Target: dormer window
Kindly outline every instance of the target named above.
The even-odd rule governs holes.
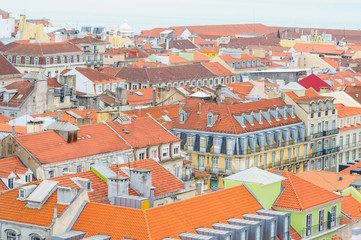
[[[262,117],[263,114],[262,109],[259,113],[259,123],[262,124],[263,124],[263,115]]]
[[[207,127],[212,127],[213,125],[213,114],[212,113],[208,113],[207,118]]]
[[[9,178],[8,181],[8,187],[9,189],[13,189],[14,187],[14,178]]]
[[[92,183],[93,182],[89,181],[87,183],[87,190],[88,192],[92,191]]]
[[[53,64],[58,64],[58,58],[57,57],[53,57]]]
[[[27,174],[25,177],[26,182],[31,182],[32,178],[31,180],[31,174]]]
[[[30,58],[31,57],[27,56],[25,58],[25,64],[30,64]]]
[[[253,127],[254,123],[254,113],[252,111],[251,116],[251,124]]]
[[[19,199],[24,199],[25,197],[25,190],[23,189],[19,189],[19,194],[18,192],[19,196],[18,194]]]
[[[179,121],[180,123],[184,123],[185,121],[185,114],[182,110],[182,112],[180,112],[179,117]]]
[[[46,57],[46,65],[50,65],[50,57]]]
[[[19,64],[21,63],[21,56],[17,56],[16,59],[16,63]]]
[[[7,57],[8,61],[12,63],[12,55],[8,55]]]
[[[39,58],[38,57],[34,57],[34,65],[39,65]]]
[[[241,126],[244,127],[245,127],[245,118],[244,114],[242,114],[241,118],[240,122],[241,120]]]
[[[284,112],[284,114],[283,118],[286,119],[287,119],[287,107],[285,107],[284,110],[283,114]]]
[[[279,109],[277,106],[276,110],[276,114],[275,112],[276,118],[276,120],[279,121]]]

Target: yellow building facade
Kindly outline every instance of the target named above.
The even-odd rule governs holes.
[[[24,40],[38,40],[46,42],[50,42],[50,38],[51,39],[44,31],[44,25],[40,24],[36,24],[30,23],[26,21],[26,16],[24,15],[20,15],[19,26],[18,24],[21,39]]]

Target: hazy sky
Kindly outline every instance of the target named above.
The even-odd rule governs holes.
[[[251,23],[261,23],[271,26],[287,26],[319,28],[361,29],[361,0],[251,0],[247,1],[241,0],[137,0],[130,1],[116,0],[62,0],[58,1],[32,0],[2,0],[1,8],[12,13],[16,16],[25,12],[28,18],[49,18],[54,25],[68,27],[80,27],[86,25],[112,27],[117,27],[125,21],[137,32],[143,29],[150,29],[156,27],[164,27],[180,25],[230,24]]]

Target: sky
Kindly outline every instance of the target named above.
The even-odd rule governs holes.
[[[361,1],[357,0],[253,0],[246,1],[242,0],[142,0],[125,1],[121,0],[62,0],[58,1],[32,0],[2,0],[1,9],[13,13],[15,17],[25,13],[28,18],[49,18],[54,26],[70,28],[74,27],[79,29],[83,26],[101,26],[115,28],[126,22],[131,26],[136,33],[156,27],[162,27],[192,25],[236,24],[255,23],[260,23],[270,26],[306,27],[315,28],[361,29]]]

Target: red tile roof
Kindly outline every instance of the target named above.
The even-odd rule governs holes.
[[[8,90],[17,90],[17,93],[8,101],[10,102],[4,102],[3,99],[3,94],[0,98],[0,106],[13,107],[19,107],[25,102],[27,98],[32,92],[36,83],[24,80],[20,80],[22,81],[17,81],[5,86],[4,88]]]
[[[76,71],[77,71],[96,84],[114,82],[120,82],[125,80],[118,78],[107,75],[94,69],[78,67],[75,67]]]
[[[48,79],[47,80],[48,88],[60,88],[64,87],[55,79],[57,78],[50,78]]]
[[[57,204],[57,194],[56,190],[42,206],[41,209],[33,208],[26,207],[28,201],[21,201],[17,200],[18,194],[18,189],[14,189],[0,194],[0,219],[10,221],[42,226],[50,226],[54,215],[54,207],[56,206],[58,215],[62,214],[68,205]]]
[[[54,131],[48,131],[18,136],[14,138],[35,157],[43,164],[61,162],[74,159],[86,157],[99,154],[127,150],[131,148],[107,126],[103,123],[79,126],[80,130],[78,132],[78,141],[67,143],[62,136]]]
[[[109,167],[112,171],[124,177],[130,177],[120,169],[124,167],[139,168],[150,170],[152,170],[152,186],[156,187],[154,194],[156,196],[160,196],[166,194],[173,193],[184,189],[183,182],[178,179],[157,162],[152,159],[145,159],[141,160],[135,161],[134,162],[115,165]],[[70,178],[78,177],[92,180],[92,191],[88,193],[90,202],[94,202],[109,203],[108,198],[108,188],[107,183],[102,180],[95,174],[91,171],[85,171],[77,173],[64,175],[59,177],[53,178],[50,180],[59,181],[59,186],[64,186],[68,187],[77,188],[78,186]],[[134,190],[130,188],[129,194],[139,196],[139,194]]]
[[[120,68],[116,67],[105,67],[101,69],[100,72],[101,72],[109,76],[110,76],[114,77],[119,71],[122,68],[118,67]]]
[[[356,168],[360,168],[361,166],[361,162],[358,162],[353,165],[339,172],[342,173],[347,174],[351,174],[351,170],[355,169]]]
[[[349,195],[347,195],[341,202],[341,211],[347,215],[352,218],[353,222],[354,221],[358,219],[361,218],[361,203],[360,203],[354,198],[353,198],[351,194]]]
[[[11,119],[5,116],[0,114],[0,124],[8,123]]]
[[[201,64],[204,66],[216,75],[219,76],[231,76],[235,74],[233,73],[222,65],[220,63],[216,62],[206,62]]]
[[[323,60],[336,70],[339,70],[339,64],[338,59],[324,58],[321,59]]]
[[[340,192],[349,187],[349,185],[358,179],[361,179],[361,175],[353,175],[342,173],[331,172],[319,170],[310,170],[301,173],[295,174],[299,177],[303,179],[327,190],[333,192],[337,191]]]
[[[259,112],[260,110],[267,111],[270,109],[274,109],[277,107],[281,108],[287,106],[280,98],[270,99],[231,105],[221,104],[217,104],[212,101],[206,101],[202,99],[189,98],[183,101],[185,102],[184,111],[189,114],[186,119],[185,123],[179,123],[178,119],[173,122],[172,128],[179,129],[206,131],[235,134],[245,133],[280,126],[302,122],[296,115],[293,119],[289,114],[286,120],[281,116],[277,122],[271,115],[271,123],[264,119],[262,124],[258,123],[258,121],[254,121],[254,127],[247,121],[245,121],[245,127],[241,126],[234,116],[239,116],[243,113],[248,114],[252,112]],[[207,126],[207,117],[208,113],[212,113],[216,117],[212,126]],[[201,111],[199,111],[199,106],[201,106]]]
[[[305,96],[298,96],[296,93],[292,92],[285,92],[285,94],[291,98],[291,99],[297,103],[305,103],[316,102],[320,100],[323,101],[327,100],[327,99],[331,100],[334,98],[332,97],[328,97],[319,95],[313,88],[309,88],[305,90]]]
[[[82,53],[82,50],[76,46],[68,42],[46,43],[32,43],[28,40],[18,40],[5,45],[0,47],[0,51],[4,54],[8,54],[31,55],[49,55],[69,53]]]
[[[69,40],[70,43],[77,44],[87,44],[106,43],[106,42],[100,39],[88,36],[87,36],[83,38],[77,38]]]
[[[134,209],[94,203],[88,203],[81,214],[72,229],[87,232],[87,236],[91,236],[99,234],[104,234],[112,236],[112,239],[119,239],[128,238],[142,240],[148,239],[179,238],[178,234],[185,232],[195,233],[195,229],[201,227],[212,228],[211,224],[218,222],[225,223],[228,218],[242,218],[242,214],[251,213],[255,214],[257,210],[262,209],[262,207],[252,195],[247,190],[244,186],[239,186],[222,190],[192,198],[144,210]]]
[[[180,142],[181,140],[172,134],[167,130],[164,129],[160,124],[150,117],[141,117],[130,120],[132,122],[127,124],[123,124],[116,120],[107,124],[111,127],[121,136],[134,148],[141,148],[149,146],[155,146],[161,144],[176,142]]]
[[[189,40],[187,39],[181,39],[179,40],[169,40],[168,43],[168,49],[173,49],[184,50],[182,51],[189,49],[196,49],[200,48]],[[164,42],[163,46],[164,48],[166,44]]]
[[[11,133],[12,133],[12,128],[13,126],[9,124],[0,124],[0,132]],[[15,133],[18,134],[25,134],[27,133],[27,129],[26,126],[15,126]]]
[[[147,54],[145,54],[143,50],[142,52],[141,50],[136,48],[130,49],[117,49],[113,48],[102,54],[105,55],[124,55],[124,58],[127,59],[136,59],[145,58],[149,55]]]
[[[261,37],[241,38],[231,38],[228,44],[220,44],[221,47],[228,48],[233,48],[237,49],[241,48],[241,49],[249,47],[251,45],[260,45],[273,46],[277,46],[280,41],[280,39],[275,36],[276,37],[272,37],[262,36]]]
[[[338,109],[337,110],[338,117],[341,118],[350,116],[357,115],[361,114],[361,108],[359,107],[354,107],[344,106],[344,105],[340,103],[341,104],[334,104],[334,108]]]
[[[16,67],[11,64],[4,56],[3,54],[0,54],[0,76],[15,75],[19,75],[21,74]],[[0,44],[0,48],[1,50],[1,46]]]
[[[133,90],[128,90],[127,93],[127,101],[129,105],[144,105],[142,104],[148,105],[152,103],[153,97],[153,88],[145,88],[141,89]]]
[[[316,75],[314,74],[312,74],[310,75],[299,81],[298,80],[298,84],[299,84],[307,89],[307,88],[311,88],[311,87],[318,92],[320,91],[320,88],[324,88],[331,89],[331,86],[324,81]]]
[[[17,156],[11,156],[13,157],[9,157],[0,159],[0,177],[5,178],[7,178],[10,174],[12,171],[14,174],[21,173],[19,174],[24,174],[28,169]]]
[[[278,208],[294,210],[300,210],[302,211],[325,204],[340,200],[344,197],[324,189],[295,175],[295,174],[288,172],[273,170],[267,170],[272,173],[279,172],[286,178],[282,183],[285,188],[273,206],[274,208]]]
[[[296,43],[294,47],[293,47],[295,51],[299,52],[316,53],[321,54],[325,54],[340,55],[345,51],[343,50],[339,50],[337,45],[316,44],[301,43]]]

